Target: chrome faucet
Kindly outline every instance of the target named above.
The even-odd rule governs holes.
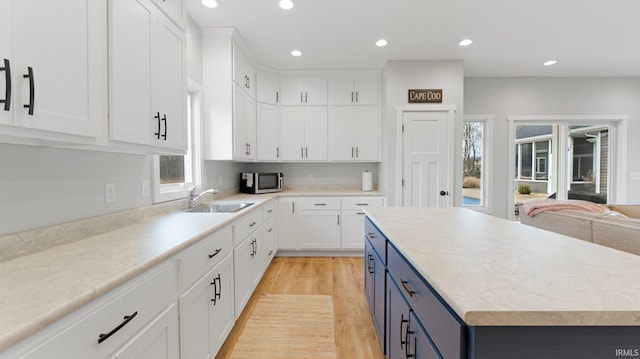
[[[189,189],[188,204],[188,208],[193,208],[205,194],[217,194],[219,191],[216,189],[211,188],[211,189],[206,190],[196,196],[195,191],[199,186],[195,186]]]

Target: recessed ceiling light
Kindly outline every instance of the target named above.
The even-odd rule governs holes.
[[[383,47],[387,45],[388,43],[388,41],[384,39],[381,39],[376,42],[376,46],[381,47]]]
[[[202,0],[202,4],[206,7],[210,8],[214,8],[218,7],[219,3],[218,0]]]
[[[550,60],[545,62],[544,61],[544,66],[550,66],[555,64],[558,62],[555,60]]]
[[[291,55],[297,57],[301,56],[302,54],[302,52],[301,51],[296,49],[296,50],[291,51]]]
[[[465,39],[459,42],[459,46],[463,47],[468,46],[474,42],[470,39]]]
[[[279,6],[283,9],[288,10],[293,8],[294,6],[294,4],[292,0],[280,0],[279,2]]]

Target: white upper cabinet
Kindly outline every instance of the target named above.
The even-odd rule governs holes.
[[[312,107],[285,107],[281,108],[281,145],[280,155],[282,160],[289,161],[327,161],[327,135],[328,129],[327,108],[322,106],[314,106]]]
[[[257,161],[278,161],[280,158],[280,135],[281,125],[280,110],[278,106],[262,103],[257,103]]]
[[[379,90],[379,72],[375,71],[356,71],[334,74],[330,79],[330,92],[331,104],[336,105],[374,105],[378,104]]]
[[[154,0],[158,7],[179,27],[184,30],[186,30],[187,17],[186,0]]]
[[[237,41],[241,41],[231,29],[214,29],[203,29],[203,87],[204,101],[203,140],[204,145],[203,156],[205,160],[225,160],[256,161],[256,129],[255,72],[250,62],[240,50]]]
[[[252,99],[255,99],[256,95],[256,74],[254,68],[246,57],[236,44],[233,44],[233,64],[234,82],[240,86],[243,90],[247,92]]]
[[[12,134],[11,128],[43,130],[47,132],[34,131],[22,135],[37,138],[48,138],[46,132],[84,136],[95,138],[103,136],[102,126],[107,116],[104,108],[106,81],[106,4],[100,1],[82,0],[69,0],[62,3],[52,1],[15,0],[1,0],[0,8],[0,124],[13,126],[0,129],[3,134]]]
[[[380,161],[380,125],[379,114],[377,106],[337,106],[332,108],[330,119],[329,142],[329,146],[331,150],[331,155],[330,159],[336,161]]]
[[[275,105],[279,104],[279,83],[277,75],[265,72],[257,72],[257,101],[260,103],[264,103],[268,104]]]
[[[179,152],[186,150],[187,141],[185,35],[157,9],[153,2],[145,0],[119,1],[113,0],[109,2],[110,8],[109,38],[110,52],[110,136],[111,140],[149,146],[160,147]]]
[[[281,105],[327,105],[327,79],[323,76],[315,76],[309,75],[305,76],[301,75],[298,76],[284,75],[280,79],[280,83]]]

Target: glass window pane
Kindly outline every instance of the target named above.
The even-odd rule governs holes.
[[[532,179],[532,143],[522,143],[520,153],[520,161],[521,165],[520,170],[520,178],[527,179]]]
[[[464,177],[463,182],[463,195],[462,202],[463,206],[483,206],[482,159],[482,153],[484,144],[483,140],[484,132],[484,122],[464,122],[463,131],[463,173]]]
[[[159,157],[160,173],[160,184],[179,184],[185,182],[185,173],[184,156],[180,155],[162,155]]]

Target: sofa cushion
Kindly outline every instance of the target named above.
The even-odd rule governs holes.
[[[607,206],[611,209],[610,210],[618,212],[630,218],[639,218],[640,220],[640,205],[609,205]]]
[[[635,254],[640,255],[640,219],[594,219],[592,225],[593,237],[593,242],[599,244]]]
[[[592,240],[592,228],[591,221],[595,218],[601,218],[603,214],[571,210],[561,210],[559,211],[549,211],[541,213],[533,217],[522,214],[520,215],[521,223],[550,231],[591,242]]]

